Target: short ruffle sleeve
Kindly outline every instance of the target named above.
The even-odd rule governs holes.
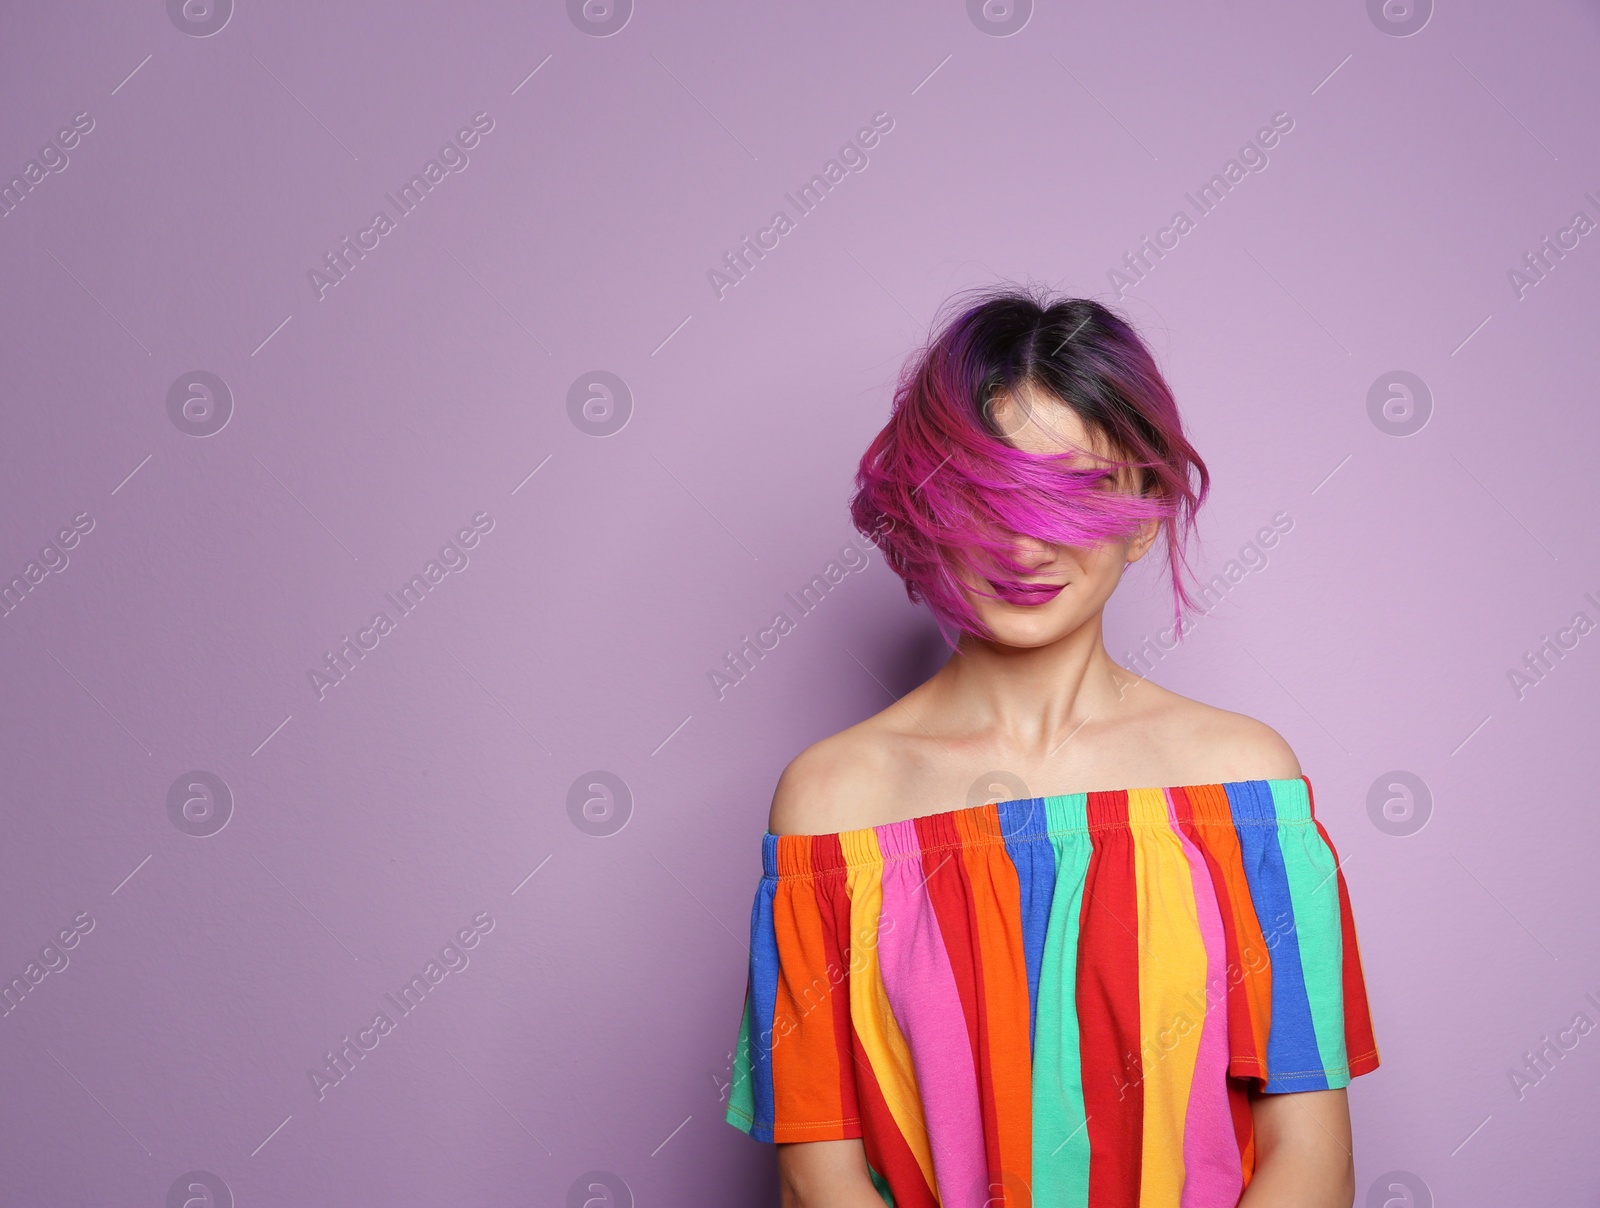
[[[750,956],[743,1012],[734,1057],[724,1120],[757,1140],[781,1143],[855,1138],[862,1135],[852,1057],[850,989],[850,933],[851,903],[842,866],[814,873],[806,860],[811,842],[782,844],[785,859],[805,861],[808,866],[779,869],[779,838],[768,833],[763,841],[763,874],[755,895],[750,922]],[[872,938],[857,951],[871,951]]]
[[[1225,937],[1229,1075],[1254,1080],[1264,1094],[1342,1087],[1379,1064],[1348,889],[1331,838],[1314,814],[1310,781],[1301,778],[1172,789],[1179,824],[1204,855],[1216,893]]]

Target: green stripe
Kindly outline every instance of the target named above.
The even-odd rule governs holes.
[[[726,1122],[743,1131],[750,1132],[753,1124],[755,1107],[753,1080],[751,1074],[750,1036],[752,1021],[752,1006],[747,989],[730,1081],[728,1103],[724,1117]]]
[[[1320,1057],[1330,1090],[1344,1087],[1350,1080],[1344,1036],[1341,921],[1336,860],[1311,819],[1305,782],[1298,780],[1276,780],[1270,782],[1278,823],[1276,831],[1287,874],[1303,975]]]
[[[1085,1208],[1089,1203],[1090,1142],[1083,1099],[1080,1030],[1076,1010],[1077,963],[1082,894],[1093,844],[1084,826],[1087,797],[1083,793],[1044,799],[1056,864],[1055,889],[1040,967],[1032,1093],[1033,1127],[1032,1149],[1033,1203],[1059,1208]]]

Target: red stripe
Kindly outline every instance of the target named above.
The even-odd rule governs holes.
[[[1236,1045],[1252,1043],[1248,1020],[1230,1000],[1242,993],[1242,984],[1235,987],[1227,971],[1237,967],[1239,944],[1233,911],[1220,907],[1227,899],[1227,881],[1220,864],[1202,837],[1204,828],[1195,825],[1195,804],[1184,787],[1173,787],[1170,792],[1181,831],[1203,856],[1216,894],[1225,935],[1224,966],[1222,970],[1209,970],[1205,992],[1208,1012],[1221,1009],[1227,1012],[1230,1036],[1230,1053],[1238,1051]],[[1231,1119],[1246,1186],[1254,1163],[1254,1123],[1246,1082],[1227,1076],[1225,1080]],[[1215,983],[1220,978],[1221,988]]]
[[[863,1143],[867,1161],[892,1187],[896,1208],[939,1208],[938,1198],[929,1187],[923,1173],[890,1112],[871,1065],[865,1059],[855,1064],[860,1102],[863,1113]],[[858,1039],[855,1047],[862,1052],[862,1047]]]
[[[849,980],[851,908],[841,846],[835,834],[815,837],[813,845],[813,868],[834,870],[816,876],[813,883],[822,927],[827,974],[832,990],[830,996],[840,1074],[840,1117],[846,1120],[858,1118],[860,1111],[854,1074],[856,1064],[851,1039],[853,1032],[850,1013],[850,984]],[[837,985],[832,982],[836,975],[840,979]]]
[[[1000,1152],[999,1125],[996,1109],[985,997],[981,990],[983,971],[976,921],[970,914],[976,899],[961,849],[962,837],[949,813],[917,819],[917,832],[927,889],[949,959],[965,1019],[977,1082],[984,1134],[985,1152],[991,1177],[997,1179]]]
[[[1341,870],[1336,869],[1341,925],[1342,967],[1341,971],[1347,1060],[1351,1077],[1376,1069],[1379,1062],[1347,886]],[[1312,820],[1338,863],[1338,856],[1319,820]]]
[[[1127,795],[1125,791],[1088,793],[1087,814],[1091,828],[1104,823],[1121,824],[1112,829],[1091,830],[1093,848],[1085,879],[1076,992],[1085,1105],[1090,1148],[1089,1203],[1132,1206],[1139,1203],[1141,1177],[1143,1089],[1138,972],[1138,929],[1134,855],[1127,826]]]
[[[1204,855],[1217,897],[1224,928],[1226,963],[1221,973],[1226,985],[1230,1061],[1253,1070],[1266,1069],[1266,1053],[1258,1042],[1258,1028],[1263,1038],[1270,1015],[1270,957],[1256,917],[1238,839],[1225,789],[1221,785],[1191,786],[1194,791],[1172,790],[1184,832]],[[1207,994],[1215,992],[1208,982]]]
[[[1332,840],[1315,816],[1314,797],[1310,782],[1307,778],[1308,812],[1335,860],[1341,922],[1342,976],[1347,1060],[1351,1077],[1369,1072],[1378,1067],[1379,1059],[1372,1023],[1347,885]]]

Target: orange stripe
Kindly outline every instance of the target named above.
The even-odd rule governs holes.
[[[825,939],[813,881],[808,878],[779,880],[773,902],[773,919],[780,962],[773,1027],[774,1127],[839,1123],[846,1116],[840,1089],[839,1045],[836,1039],[832,995],[846,991],[830,981]]]
[[[1227,985],[1230,1050],[1229,1072],[1237,1076],[1265,1075],[1268,1033],[1271,1014],[1271,954],[1253,903],[1225,788],[1221,784],[1189,787],[1186,794],[1196,822],[1192,836],[1207,856],[1222,910],[1227,946]]]
[[[988,1155],[991,1174],[990,1197],[1013,1208],[1026,1208],[1026,1189],[1032,1186],[1032,1151],[1030,1007],[1017,871],[1003,843],[991,841],[1001,831],[997,807],[990,803],[979,816],[957,815],[981,958],[982,1032],[986,1045],[980,1056],[980,1088],[987,1113],[993,1111],[996,1150]]]

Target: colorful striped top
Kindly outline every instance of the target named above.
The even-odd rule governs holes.
[[[872,1179],[885,1203],[899,1207],[1232,1208],[1256,1169],[1248,1083],[1270,1093],[1339,1088],[1379,1065],[1345,879],[1329,836],[1313,814],[1310,782],[1303,777],[1073,794],[1004,801],[831,834],[763,836],[763,872],[752,907],[748,979],[725,1120],[761,1142],[862,1138]]]

